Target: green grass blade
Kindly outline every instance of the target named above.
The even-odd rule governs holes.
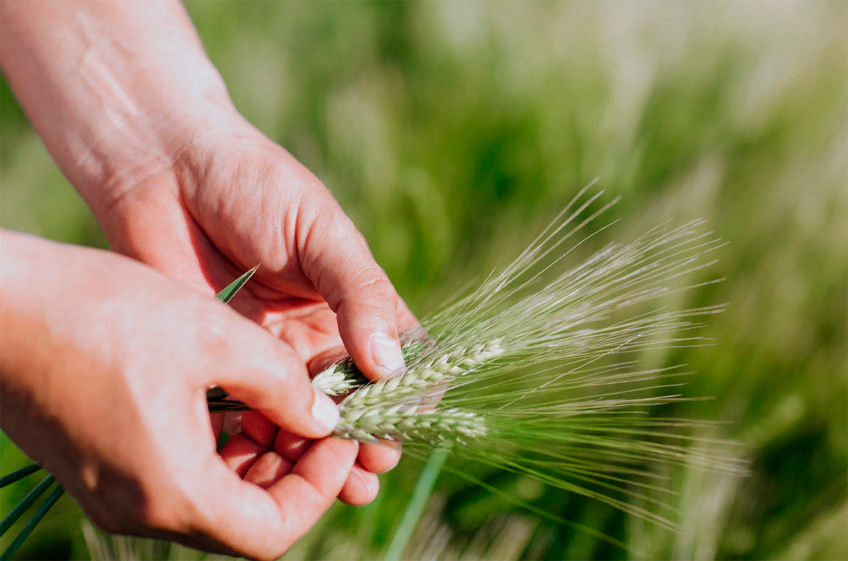
[[[260,265],[257,265],[246,272],[217,294],[216,298],[227,304],[250,279]],[[245,410],[243,409],[234,409],[232,405],[228,405],[226,401],[227,393],[219,388],[213,388],[207,391],[207,398],[210,412],[216,412],[238,410]]]
[[[27,494],[21,502],[17,504],[7,516],[0,523],[0,536],[4,535],[7,530],[14,524],[27,509],[34,504],[37,500],[56,479],[51,475],[48,475],[31,491]]]
[[[645,555],[629,546],[624,542],[604,533],[584,525],[568,520],[535,506],[481,480],[473,477],[463,471],[446,466],[444,470],[449,473],[456,475],[520,507],[541,517],[563,525],[578,531],[583,532],[595,538],[606,542],[632,554],[638,558],[644,558]]]
[[[237,279],[217,294],[215,297],[225,303],[229,302],[248,281],[259,267],[259,264],[242,275]]]
[[[448,445],[434,449],[420,475],[412,496],[400,523],[389,544],[384,561],[399,561],[409,542],[433,490],[434,486],[446,460],[450,454],[452,446]]]
[[[31,533],[35,527],[43,518],[51,507],[57,502],[64,492],[63,487],[58,486],[48,497],[45,501],[16,538],[0,556],[0,561],[6,561],[12,557]]]
[[[36,463],[32,463],[0,478],[0,489],[40,470],[41,466]]]

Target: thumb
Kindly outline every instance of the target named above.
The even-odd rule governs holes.
[[[337,315],[339,333],[347,350],[360,370],[371,379],[383,379],[395,375],[405,367],[398,336],[397,315],[399,297],[388,277],[374,259],[365,240],[335,201],[331,199],[310,223],[301,225],[307,234],[298,236],[298,254],[303,272]]]
[[[230,317],[223,338],[209,355],[211,376],[204,376],[204,391],[209,383],[219,386],[234,398],[259,411],[279,427],[305,438],[320,438],[330,434],[338,423],[339,413],[334,402],[329,397],[313,388],[304,363],[294,350],[265,330],[220,304]]]

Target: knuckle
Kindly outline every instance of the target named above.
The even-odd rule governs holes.
[[[360,268],[354,275],[351,280],[351,288],[355,293],[366,295],[370,297],[387,298],[395,295],[394,287],[383,270],[377,264],[373,263]]]

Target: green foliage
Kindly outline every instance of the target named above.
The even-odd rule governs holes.
[[[598,3],[188,2],[188,8],[239,109],[265,133],[288,149],[327,184],[366,236],[375,254],[413,310],[424,316],[473,277],[510,262],[585,183],[599,175],[602,187],[624,197],[613,213],[625,219],[617,229],[601,232],[585,252],[672,218],[677,225],[700,216],[727,242],[712,273],[728,280],[679,297],[678,308],[730,303],[699,335],[714,338],[714,346],[643,353],[645,369],[684,364],[698,373],[683,390],[686,396],[712,395],[714,400],[675,404],[675,416],[729,421],[724,434],[747,444],[726,453],[752,462],[748,479],[684,469],[668,471],[680,532],[664,531],[598,502],[560,491],[534,488],[519,477],[472,464],[451,464],[494,488],[517,490],[529,505],[609,534],[649,558],[848,558],[844,532],[848,493],[848,399],[846,343],[848,339],[848,199],[846,195],[848,24],[845,3]],[[405,554],[413,558],[442,535],[446,552],[472,551],[475,537],[506,526],[523,536],[515,558],[626,558],[632,554],[590,535],[535,516],[449,472],[441,475],[432,502]],[[88,211],[59,174],[2,83],[0,90],[0,224],[58,240],[104,246],[104,241]],[[381,498],[365,509],[335,508],[291,553],[290,558],[373,558],[384,553],[414,489],[421,462],[408,458],[382,480]],[[85,557],[78,508],[63,498],[19,553],[26,558]],[[26,462],[5,436],[0,436],[0,472],[8,473]],[[0,506],[6,514],[28,491],[20,483],[3,489]]]

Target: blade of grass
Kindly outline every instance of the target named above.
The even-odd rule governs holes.
[[[256,265],[218,293],[216,294],[216,298],[225,303],[229,302],[251,278],[260,265]],[[228,394],[220,388],[215,387],[207,391],[207,400],[209,403],[209,412],[218,412],[236,410],[236,411],[245,409],[233,409],[226,400]]]
[[[248,281],[259,267],[259,265],[257,265],[245,273],[217,294],[215,297],[225,303],[229,302]]]
[[[41,466],[36,463],[32,463],[4,476],[0,480],[0,489],[40,470]]]
[[[16,538],[0,556],[0,561],[6,561],[12,557],[52,506],[57,502],[64,492],[63,487],[58,486],[48,497],[45,501]]]
[[[21,502],[17,504],[7,516],[0,523],[0,536],[4,535],[6,531],[10,528],[31,505],[35,503],[38,499],[55,480],[52,475],[48,475],[34,488],[27,494]]]
[[[510,502],[535,514],[541,517],[585,533],[631,553],[637,558],[644,558],[645,555],[629,546],[624,542],[587,526],[571,521],[565,519],[524,501],[517,497],[475,478],[460,470],[446,466],[444,470],[460,477],[488,491],[505,499]]]
[[[434,449],[424,467],[399,525],[388,546],[384,561],[399,561],[409,542],[433,490],[435,483],[442,468],[451,451],[451,444]]]

